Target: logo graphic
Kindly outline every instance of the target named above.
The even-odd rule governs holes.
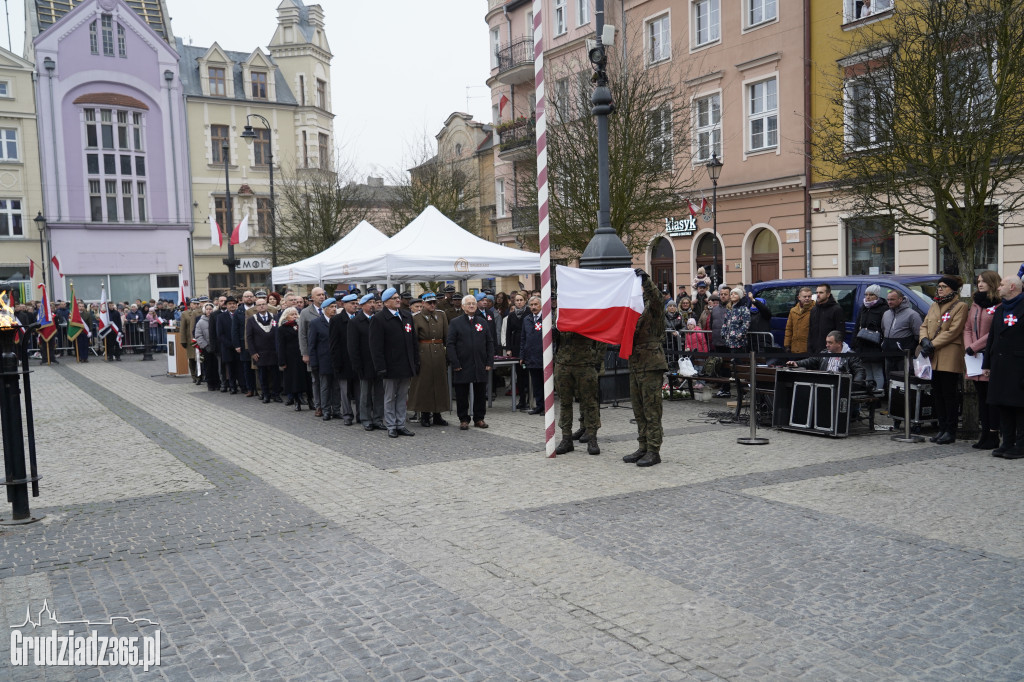
[[[45,600],[33,619],[31,606],[27,606],[23,623],[10,625],[10,661],[12,666],[62,667],[75,666],[142,666],[144,671],[160,665],[161,647],[161,633],[158,628],[143,636],[111,636],[99,634],[94,628],[123,628],[129,624],[141,628],[159,627],[159,624],[147,618],[111,617],[105,621],[75,620],[61,620]],[[29,634],[21,631],[31,627]],[[39,629],[44,629],[42,634],[35,634]],[[86,634],[78,633],[85,628]]]
[[[540,322],[536,322],[534,326],[536,331],[542,331],[542,323]]]
[[[405,331],[408,333],[412,331],[412,325],[408,324],[405,324]]]
[[[999,306],[993,306],[986,309],[986,313],[989,315],[994,315],[995,312],[998,307]]]
[[[454,261],[454,267],[455,271],[461,272],[465,272],[469,270],[470,266],[469,261],[463,258],[460,258]]]
[[[941,317],[941,321],[944,322],[948,321],[951,317],[950,313],[946,311]]]
[[[1018,320],[1015,316],[1011,314],[1004,318],[1004,324],[1011,327],[1015,325]]]
[[[481,332],[483,331],[483,327],[482,324],[477,323],[475,326],[476,331]]]

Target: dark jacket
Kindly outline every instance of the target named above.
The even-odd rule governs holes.
[[[760,300],[754,299],[750,301],[750,310],[751,314],[748,332],[771,332],[771,312],[768,306]]]
[[[218,354],[220,353],[220,341],[218,332],[219,320],[222,315],[226,312],[216,307],[213,312],[209,315],[209,321],[208,325],[210,346],[207,352]]]
[[[988,400],[989,404],[1010,407],[1024,407],[1024,324],[1021,320],[1024,315],[1024,295],[1019,295],[999,307],[994,315],[982,364],[983,369],[990,369]]]
[[[289,324],[279,324],[276,329],[276,345],[278,364],[284,367],[281,378],[282,392],[288,395],[294,395],[306,392],[307,368],[302,359],[301,351],[299,345],[297,321]]]
[[[543,330],[535,328],[541,323],[543,313],[537,315],[536,319],[532,312],[528,312],[522,319],[519,350],[517,354],[526,368],[538,369],[543,367]]]
[[[370,320],[363,311],[359,311],[347,325],[347,346],[352,369],[360,380],[371,380],[377,377],[374,368],[370,351],[369,328]]]
[[[812,309],[810,313],[807,352],[812,353],[822,352],[825,348],[826,337],[829,332],[837,330],[845,332],[845,317],[841,307],[831,294],[825,302],[816,304]]]
[[[250,362],[252,350],[248,347],[246,322],[253,316],[246,317],[241,305],[239,306],[232,319],[232,346],[236,348],[240,348],[239,357],[243,362]]]
[[[258,324],[256,315],[249,318],[245,327],[245,341],[250,354],[259,354],[256,364],[260,367],[274,367],[279,366],[277,350],[277,325],[272,316],[268,313],[267,314],[272,325],[267,332]],[[236,312],[235,317],[242,317],[243,314]]]
[[[528,307],[523,309],[522,315],[517,314],[514,308],[510,310],[504,321],[503,327],[504,345],[505,349],[510,351],[514,354],[519,351],[520,346],[523,321],[527,316],[531,314]]]
[[[863,364],[856,354],[850,351],[849,347],[844,342],[844,349],[841,355],[842,358],[839,365],[838,372],[852,375],[852,381],[855,388],[862,389],[866,380],[866,372]],[[808,357],[797,362],[797,366],[820,371],[828,371],[829,357]]]
[[[222,350],[232,350],[240,345],[234,337],[235,320],[244,320],[243,315],[236,310],[233,314],[226,310],[216,317],[216,327],[217,337],[219,345]]]
[[[341,310],[330,321],[329,345],[332,365],[335,376],[341,380],[349,380],[358,379],[358,373],[351,363],[348,348],[348,328],[350,320],[347,311]],[[356,315],[363,315],[360,311]]]
[[[388,307],[374,314],[369,323],[369,340],[372,363],[377,376],[393,379],[411,378],[419,372],[419,348],[413,328],[412,316],[407,310],[398,310],[398,317]]]
[[[491,338],[492,344],[496,350],[499,346],[499,342],[497,334],[497,322],[495,316],[497,313],[495,309],[491,308],[486,311],[478,307],[476,314],[484,324]]]
[[[882,344],[873,344],[857,337],[857,333],[862,329],[880,332],[880,338],[885,335],[882,332],[882,319],[888,308],[886,301],[880,298],[872,308],[862,304],[858,317],[851,345],[854,350],[860,352],[879,352]],[[872,360],[880,363],[881,358]]]
[[[665,327],[667,330],[680,331],[685,328],[685,322],[679,312],[673,313],[665,312]]]
[[[485,367],[492,366],[494,353],[494,345],[486,326],[486,321],[477,316],[471,318],[463,313],[449,322],[447,340],[447,356],[452,369],[452,382],[458,384],[487,382],[488,372]]]
[[[330,322],[325,316],[321,315],[310,321],[307,327],[307,352],[312,369],[322,375],[333,375],[334,371],[330,348]]]

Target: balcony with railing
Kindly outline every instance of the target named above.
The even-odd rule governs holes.
[[[536,132],[536,120],[532,115],[529,119],[524,117],[496,125],[496,130],[499,136],[499,154],[505,158],[525,158],[535,154]]]
[[[532,37],[522,37],[500,48],[497,53],[498,72],[497,80],[503,84],[514,85],[534,80],[534,41]]]
[[[498,219],[496,223],[496,230],[499,237],[514,237],[524,233],[535,232],[538,228],[538,209],[536,205],[527,205],[525,206],[513,206],[509,208],[507,216],[502,219]]]

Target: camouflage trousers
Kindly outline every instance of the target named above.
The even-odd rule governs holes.
[[[630,371],[629,380],[631,401],[637,425],[639,449],[655,452],[659,452],[663,439],[662,416],[662,402],[663,370],[649,371]]]
[[[573,398],[579,399],[581,416],[585,430],[595,432],[601,427],[598,397],[598,372],[594,367],[582,366],[567,366],[561,367],[556,365],[554,377],[555,389],[559,396],[560,408],[558,424],[564,438],[571,436],[573,429]]]

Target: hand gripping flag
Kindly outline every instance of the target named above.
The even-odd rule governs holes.
[[[230,244],[235,245],[243,243],[249,238],[248,227],[248,217],[246,214],[232,233],[230,240]]]
[[[556,269],[559,301],[558,316],[558,327],[560,331],[575,332],[592,339],[620,346],[619,357],[626,358],[632,354],[633,340],[636,324],[644,309],[642,284],[632,268],[618,268],[602,270],[582,270],[559,265]]]
[[[40,284],[36,287],[42,290],[42,302],[37,314],[37,322],[41,327],[36,331],[44,341],[48,343],[57,332],[57,327],[50,314],[49,305],[46,289],[44,284]]]
[[[79,310],[73,287],[71,287],[73,301],[72,302],[70,318],[67,327],[67,336],[69,341],[73,341],[84,331],[88,336],[89,332]]]

